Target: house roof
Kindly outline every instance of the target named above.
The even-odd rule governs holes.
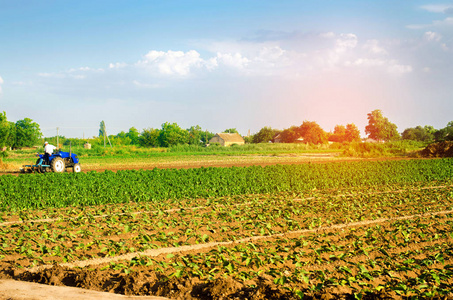
[[[218,133],[216,134],[226,142],[244,142],[244,139],[237,133]]]

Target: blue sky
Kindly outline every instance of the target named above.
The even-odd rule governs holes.
[[[337,124],[355,123],[364,133],[368,113],[378,108],[402,131],[406,128],[424,124],[443,129],[453,118],[453,1],[301,1],[290,0],[284,1],[212,1],[124,1],[0,0],[0,111],[5,111],[9,120],[14,121],[28,117],[40,124],[44,136],[54,136],[58,126],[62,135],[69,137],[89,137],[97,134],[100,122],[104,119],[109,133],[113,134],[130,129],[159,128],[163,122],[175,122],[185,129],[195,124],[215,133],[228,128],[237,128],[241,134],[255,133],[265,126],[282,129],[301,124],[304,120],[315,121],[326,131],[332,131]]]

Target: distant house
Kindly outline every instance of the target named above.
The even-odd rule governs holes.
[[[282,139],[281,134],[278,134],[278,135],[274,137],[274,143],[283,143]],[[304,138],[302,137],[297,138],[294,142],[295,143],[304,143]]]
[[[378,140],[370,138],[367,138],[363,141],[366,143],[384,143],[384,141],[380,140]]]
[[[217,143],[223,146],[229,146],[234,144],[241,145],[245,144],[245,142],[243,138],[237,133],[217,133],[214,137],[209,140],[209,144]]]

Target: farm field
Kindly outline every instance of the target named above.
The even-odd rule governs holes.
[[[7,176],[1,176],[0,207],[0,278],[11,278],[55,285],[65,285],[132,295],[157,295],[177,299],[276,299],[347,298],[378,299],[405,297],[424,298],[453,298],[450,291],[453,284],[453,184],[451,173],[452,159],[352,162],[279,166],[127,171]]]
[[[338,152],[314,152],[310,153],[286,153],[264,154],[251,154],[243,155],[239,154],[221,155],[189,155],[183,154],[173,155],[151,156],[136,157],[116,155],[117,156],[81,156],[82,172],[93,171],[98,171],[112,170],[110,171],[162,168],[188,168],[211,167],[249,166],[258,165],[262,166],[280,164],[301,164],[311,162],[321,162],[342,161],[359,160],[356,158],[340,157]],[[9,164],[9,169],[0,170],[0,174],[12,174],[18,172],[23,165],[32,164],[37,160],[31,154],[5,159],[5,162]]]

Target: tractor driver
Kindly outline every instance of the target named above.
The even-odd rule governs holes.
[[[47,165],[49,164],[49,158],[53,153],[53,152],[56,148],[56,147],[50,144],[46,141],[44,144],[44,160]]]

